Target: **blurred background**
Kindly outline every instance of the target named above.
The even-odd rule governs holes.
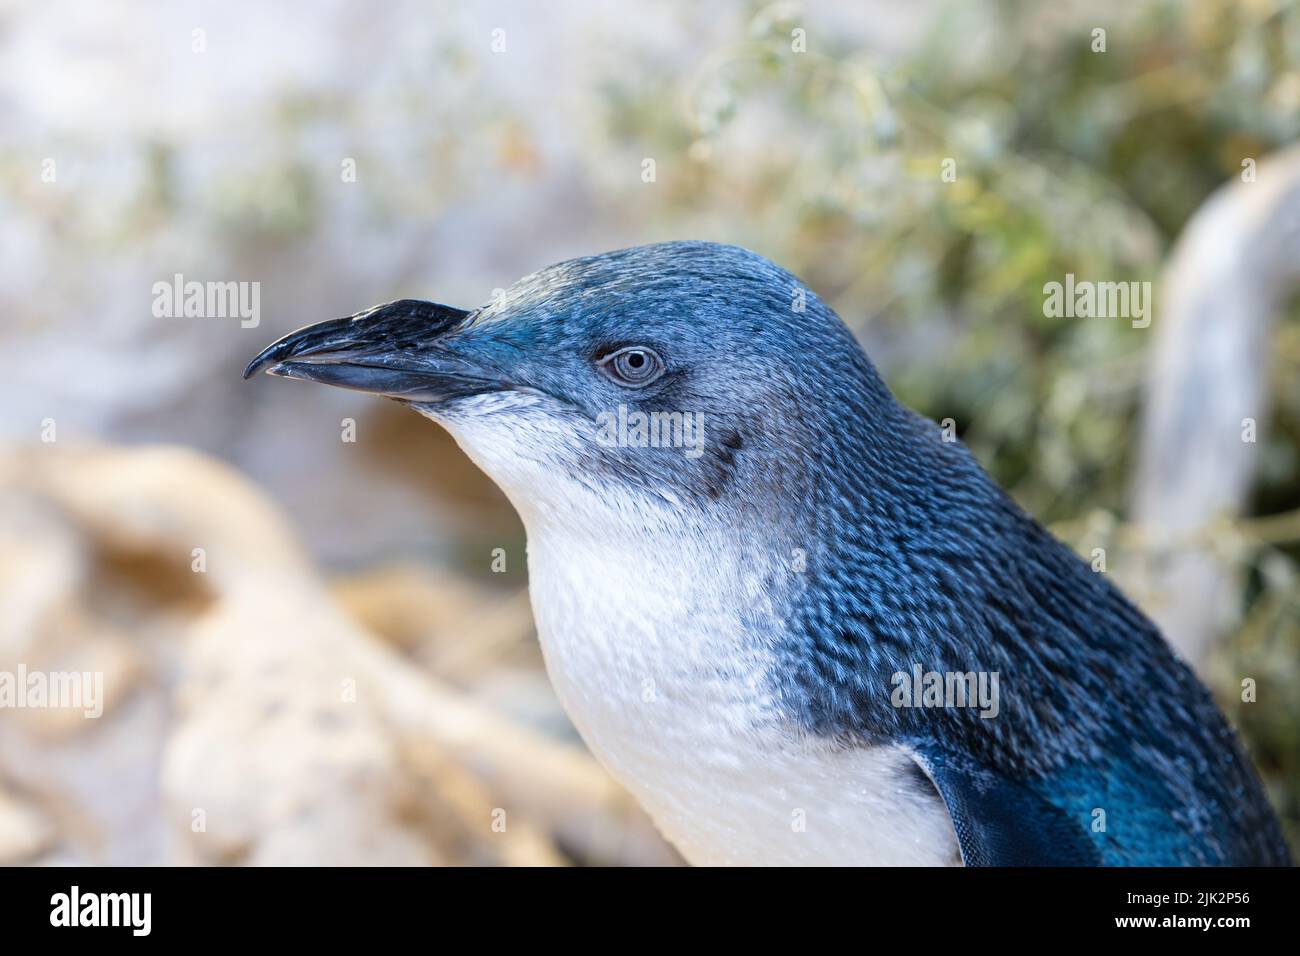
[[[950,418],[982,463],[1031,512],[1108,573],[1163,624],[1240,729],[1293,842],[1300,841],[1300,241],[1300,5],[1270,0],[853,3],[568,4],[414,2],[23,4],[3,0],[0,28],[0,668],[104,673],[104,716],[92,721],[68,709],[0,709],[0,863],[646,864],[677,861],[639,812],[586,754],[549,691],[529,615],[522,527],[503,498],[437,427],[389,402],[239,373],[252,355],[288,329],[405,296],[473,307],[526,273],[564,258],[672,238],[744,244],[796,272],[849,322],[902,400],[935,419]],[[1045,317],[1043,285],[1066,278],[1154,283],[1152,322]],[[157,316],[154,285],[184,280],[259,283],[261,319]]]

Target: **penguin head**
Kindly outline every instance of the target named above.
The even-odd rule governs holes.
[[[767,523],[795,509],[801,488],[811,481],[809,462],[827,459],[838,465],[861,443],[863,426],[894,421],[898,409],[841,320],[794,276],[754,253],[736,247],[700,242],[672,242],[561,262],[524,278],[480,308],[467,311],[423,301],[401,300],[294,332],[265,349],[246,369],[374,393],[405,403],[446,427],[475,461],[505,490],[522,515],[588,526],[669,522],[712,515],[735,526],[743,513],[761,514]]]

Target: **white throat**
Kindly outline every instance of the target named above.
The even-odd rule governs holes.
[[[774,641],[782,626],[767,583],[774,574],[795,573],[775,566],[783,557],[739,559],[727,531],[685,521],[673,504],[608,489],[574,488],[567,499],[561,477],[514,459],[521,439],[516,418],[505,435],[505,415],[500,424],[477,419],[471,429],[446,422],[468,453],[503,487],[521,513],[527,530],[531,599],[549,675],[567,712],[597,758],[639,799],[668,839],[695,864],[945,865],[959,862],[956,838],[946,810],[936,795],[918,788],[910,756],[896,748],[843,748],[798,732],[769,690],[768,676],[776,663]],[[540,497],[538,483],[552,482]]]

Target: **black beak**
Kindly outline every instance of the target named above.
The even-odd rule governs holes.
[[[461,324],[469,312],[446,306],[417,300],[401,300],[377,306],[352,316],[308,326],[284,336],[256,356],[243,372],[245,380],[262,369],[273,375],[310,381],[415,402],[435,402],[456,396],[475,394],[502,386],[490,370],[449,348],[443,337]]]

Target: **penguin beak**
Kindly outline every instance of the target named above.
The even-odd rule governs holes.
[[[450,346],[446,334],[459,326],[469,313],[443,305],[415,300],[400,300],[371,308],[352,316],[308,326],[284,336],[257,355],[243,372],[245,380],[263,369],[269,374],[381,395],[406,402],[431,403],[506,387],[495,372]]]

